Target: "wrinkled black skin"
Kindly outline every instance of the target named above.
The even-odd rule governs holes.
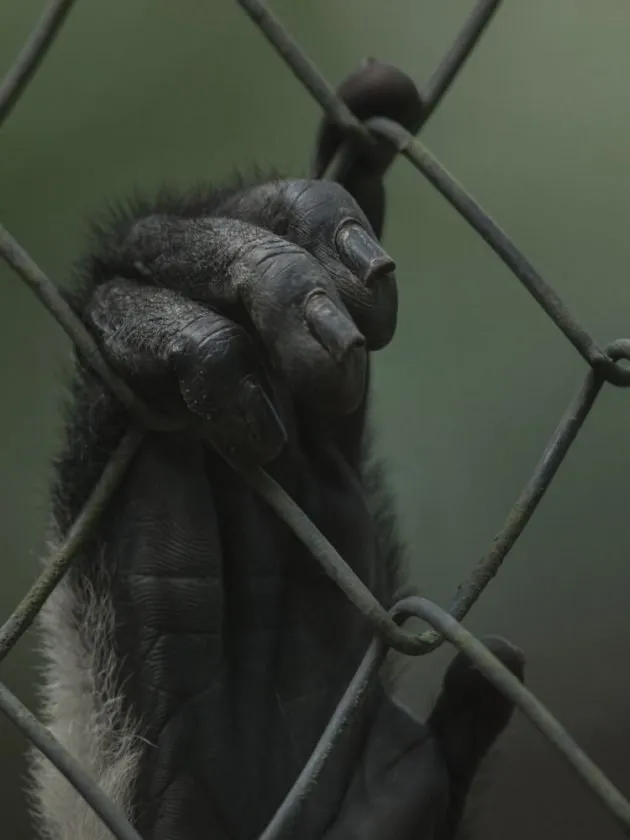
[[[337,223],[351,217],[376,244],[384,216],[383,160],[390,151],[382,149],[372,168],[364,155],[360,182],[369,192],[353,189],[367,216],[341,185],[321,182],[284,182],[274,178],[201,190],[194,196],[163,195],[150,203],[138,202],[97,229],[97,243],[72,302],[93,333],[109,362],[147,401],[176,417],[203,419],[194,431],[150,432],[71,575],[72,586],[110,589],[116,610],[118,683],[148,745],[134,793],[137,829],[146,840],[250,840],[264,829],[303,766],[372,638],[369,626],[286,527],[213,448],[212,443],[243,466],[264,464],[386,606],[399,584],[399,546],[380,473],[368,466],[368,350],[388,344],[395,327],[396,301],[393,274],[377,278],[373,293],[344,266],[334,238]],[[392,702],[380,682],[362,709],[361,717],[324,773],[291,835],[302,840],[408,840],[451,840],[456,834],[469,786],[485,753],[509,720],[511,707],[465,660],[455,658],[429,722],[421,724]],[[55,516],[62,535],[68,530],[130,419],[98,379],[78,362],[55,498]],[[402,73],[368,66],[359,71],[345,98],[351,108],[358,88],[361,117],[378,114],[385,84],[399,85]],[[494,639],[489,644],[514,672],[522,676],[523,658],[509,643]],[[412,128],[422,104],[408,92],[398,117]],[[325,124],[320,135],[319,162],[336,151]],[[315,328],[309,329],[306,298],[319,287],[329,296],[315,295]],[[334,351],[332,357],[314,335],[318,328]]]

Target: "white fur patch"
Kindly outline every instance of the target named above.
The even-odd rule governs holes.
[[[80,598],[87,603],[77,604],[78,595],[64,579],[48,600],[40,616],[45,663],[43,684],[41,692],[43,699],[42,718],[53,734],[130,820],[133,789],[144,744],[141,740],[137,721],[124,716],[121,696],[116,691],[115,677],[117,664],[113,647],[114,613],[106,586],[103,594],[93,590]],[[73,787],[39,751],[33,753],[31,798],[40,836],[49,840],[113,840],[112,834]],[[87,615],[87,621],[78,631],[76,614]]]

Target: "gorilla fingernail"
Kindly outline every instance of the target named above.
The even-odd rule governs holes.
[[[328,352],[337,363],[341,363],[351,349],[363,346],[366,341],[351,319],[338,308],[323,290],[319,289],[312,292],[307,298],[304,305],[305,319],[311,333]]]
[[[367,286],[373,285],[380,277],[392,273],[395,269],[395,262],[384,250],[368,231],[355,222],[345,222],[338,229],[335,237],[337,249],[343,264]]]

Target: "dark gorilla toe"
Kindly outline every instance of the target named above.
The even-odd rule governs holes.
[[[443,689],[436,711],[442,702],[451,707],[454,702],[468,705],[472,702],[490,703],[495,706],[511,703],[494,687],[465,654],[459,652],[449,666],[443,680]],[[521,650],[500,636],[487,636],[482,639],[483,644],[509,670],[522,681],[524,675],[525,656]]]
[[[352,112],[361,121],[376,116],[386,117],[399,123],[412,132],[420,125],[424,112],[424,104],[417,87],[410,77],[398,68],[369,57],[355,70],[346,77],[337,88],[337,93]],[[315,167],[316,177],[320,177],[345,138],[342,129],[326,115],[320,126],[317,139]],[[373,148],[362,150],[361,167],[383,172],[392,158],[392,149],[385,144],[376,143]]]
[[[414,134],[421,126],[425,109],[420,93],[411,78],[397,68],[373,59],[368,59],[356,70],[343,80],[336,92],[356,117],[363,122],[374,117],[386,117],[396,122]],[[376,139],[369,147],[355,147],[352,154],[339,165],[334,177],[355,199],[364,212],[377,236],[382,236],[385,213],[385,191],[383,178],[397,151],[391,143],[381,138]],[[314,170],[315,177],[320,179],[347,138],[339,126],[326,116],[321,123],[317,137]]]
[[[470,786],[483,759],[497,738],[509,723],[513,710],[513,703],[490,683],[487,679],[463,653],[459,653],[451,663],[444,677],[441,693],[427,723],[441,744],[451,781],[451,807],[449,811],[449,827],[444,838],[450,838],[461,818]],[[525,658],[521,650],[501,637],[489,636],[482,640],[485,646],[520,680],[524,679]]]

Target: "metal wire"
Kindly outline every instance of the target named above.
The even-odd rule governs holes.
[[[388,613],[283,489],[262,470],[243,475],[296,534],[376,630],[375,637],[308,762],[259,840],[277,840],[286,832],[333,752],[340,734],[356,720],[356,710],[375,679],[390,647],[410,655],[423,655],[447,641],[463,652],[532,722],[561,753],[575,773],[609,810],[626,834],[630,834],[630,804],[529,689],[525,688],[482,643],[459,624],[495,575],[542,499],[606,382],[622,387],[630,386],[630,369],[618,363],[630,360],[630,339],[619,339],[603,349],[577,322],[557,295],[505,233],[409,131],[385,118],[375,118],[364,124],[358,121],[279,21],[260,0],[236,0],[305,87],[350,140],[324,174],[328,177],[342,159],[356,152],[358,144],[385,138],[440,192],[506,264],[589,365],[585,381],[565,413],[535,469],[486,554],[458,588],[448,612],[420,597],[401,599]],[[122,441],[65,540],[27,594],[0,629],[0,662],[9,653],[68,569],[81,545],[86,541],[143,440],[143,428],[175,428],[175,422],[149,408],[107,366],[89,332],[58,290],[13,237],[0,225],[0,255],[21,276],[73,341],[78,352],[128,409],[136,424]],[[63,773],[118,839],[140,840],[138,833],[45,727],[0,682],[0,709]],[[0,87],[0,125],[18,101],[70,10],[74,0],[52,0]],[[480,0],[431,79],[424,94],[423,126],[439,105],[499,7],[501,0]],[[399,625],[413,615],[434,629],[412,634]]]
[[[423,95],[424,110],[422,126],[424,126],[442,100],[493,18],[500,5],[501,0],[482,0],[475,7],[469,19],[462,29],[431,78]]]
[[[30,626],[49,596],[65,574],[88,537],[92,528],[96,524],[139,447],[143,437],[143,431],[133,428],[125,436],[106,466],[101,477],[62,544],[52,556],[48,558],[45,569],[5,623],[0,629],[0,663]]]
[[[75,760],[37,719],[9,690],[4,684],[0,683],[0,709],[56,767],[77,790],[119,840],[143,840],[140,836],[124,817],[124,815],[85,772],[79,763]]]
[[[13,65],[0,84],[0,127],[8,116],[19,99],[24,90],[35,74],[72,8],[76,0],[51,0],[30,35]]]
[[[58,289],[8,231],[0,223],[0,252],[2,256],[40,300],[70,338],[85,361],[101,378],[110,389],[138,420],[147,428],[162,429],[174,428],[174,424],[145,405],[132,391],[126,383],[113,373],[103,358],[94,340],[79,317],[75,314]]]

